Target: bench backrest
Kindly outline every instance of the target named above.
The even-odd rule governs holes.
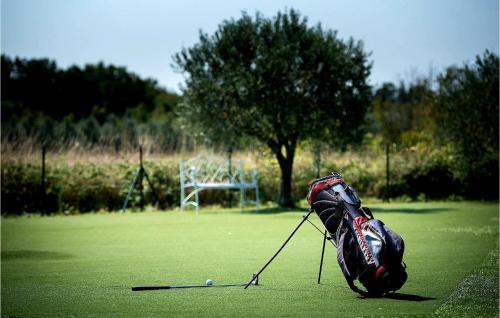
[[[180,162],[180,173],[181,183],[185,185],[194,184],[212,183],[219,184],[244,184],[250,178],[245,178],[245,172],[241,161],[231,162],[219,157],[196,157],[182,162]],[[251,170],[252,176],[256,173],[255,169]]]

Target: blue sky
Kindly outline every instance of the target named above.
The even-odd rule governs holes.
[[[178,92],[183,76],[171,70],[172,55],[197,41],[199,29],[212,34],[220,22],[231,17],[238,18],[243,10],[253,15],[257,9],[268,18],[284,8],[294,8],[308,18],[310,25],[321,23],[325,28],[337,30],[341,38],[351,37],[364,42],[366,50],[372,53],[373,67],[369,82],[375,86],[385,81],[411,80],[417,76],[427,76],[432,68],[437,73],[450,65],[473,61],[474,57],[487,49],[499,53],[499,3],[494,0],[420,0],[416,1],[394,0],[373,1],[367,0],[336,1],[294,0],[255,1],[193,0],[174,1],[128,0],[1,0],[1,53],[29,58],[47,57],[56,61],[61,68],[75,64],[82,65],[101,61],[122,66],[142,76],[157,79],[162,86]]]

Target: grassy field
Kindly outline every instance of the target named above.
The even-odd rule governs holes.
[[[301,219],[304,211],[283,212],[270,210],[259,213],[232,211],[202,211],[199,215],[189,212],[99,214],[68,216],[2,218],[1,316],[62,316],[66,317],[119,316],[139,317],[144,316],[332,316],[340,317],[371,316],[465,316],[498,317],[498,204],[469,202],[452,203],[369,204],[376,215],[405,238],[409,280],[393,298],[364,299],[351,292],[340,273],[333,246],[327,246],[321,286],[316,283],[322,240],[322,236],[306,222],[279,256],[261,276],[261,286],[252,286],[247,291],[240,287],[169,290],[145,292],[131,292],[130,287],[135,285],[202,284],[210,277],[216,284],[245,282],[270,258]],[[312,221],[319,225],[319,220],[312,216]]]

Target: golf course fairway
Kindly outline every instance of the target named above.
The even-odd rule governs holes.
[[[43,217],[37,216],[3,217],[1,227],[1,317],[86,317],[103,316],[136,317],[202,316],[321,317],[401,316],[498,317],[498,204],[475,202],[432,202],[428,203],[393,203],[368,205],[376,216],[404,238],[406,247],[405,256],[409,278],[403,288],[389,298],[362,298],[349,289],[337,264],[335,248],[329,243],[326,248],[321,285],[316,284],[322,245],[322,235],[307,222],[303,225],[282,252],[260,276],[259,286],[216,288],[196,288],[133,292],[131,286],[166,285],[203,285],[209,278],[216,284],[238,284],[247,282],[271,257],[301,220],[306,210],[263,209],[258,213],[251,210],[202,210],[198,215],[192,211],[92,214]],[[319,219],[311,214],[311,221],[320,227]]]

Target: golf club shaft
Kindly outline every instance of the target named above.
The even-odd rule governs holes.
[[[140,286],[136,287],[132,287],[132,291],[142,291],[153,290],[170,289],[173,287],[171,286]]]
[[[254,275],[254,277],[245,285],[244,289],[247,289],[250,284],[256,279],[258,279],[258,277],[265,269],[276,257],[286,245],[300,227],[307,219],[309,216],[313,211],[312,208],[307,215],[303,217],[303,219],[290,235],[287,239],[279,249],[274,255],[263,267],[258,273]]]
[[[247,283],[242,283],[240,284],[230,284],[210,285],[191,285],[165,286],[144,286],[132,287],[132,291],[142,291],[152,290],[173,289],[194,288],[220,287],[243,286],[247,285],[245,284]]]

